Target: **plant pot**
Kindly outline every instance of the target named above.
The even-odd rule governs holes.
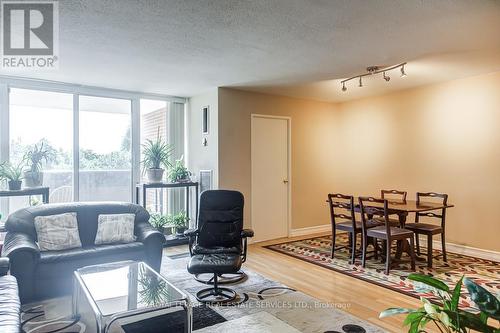
[[[17,181],[12,180],[7,182],[9,183],[8,184],[9,190],[13,191],[14,190],[21,190],[22,180],[15,180]]]
[[[149,169],[147,169],[147,176],[150,183],[161,183],[162,181],[164,170],[165,169],[158,168],[160,169],[151,168]]]
[[[178,236],[182,236],[184,235],[184,231],[188,229],[185,227],[176,227],[176,235]]]
[[[28,187],[38,187],[42,186],[43,182],[43,173],[41,172],[25,171],[24,174],[25,186]]]
[[[185,182],[189,182],[190,180],[190,176],[185,176],[181,178],[176,178],[173,182],[181,183]]]

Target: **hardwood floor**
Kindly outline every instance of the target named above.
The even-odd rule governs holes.
[[[388,289],[341,274],[298,259],[293,258],[267,249],[262,246],[304,238],[308,238],[314,235],[308,235],[303,237],[286,238],[265,242],[250,244],[247,260],[244,266],[270,279],[277,281],[325,302],[334,303],[343,306],[342,309],[358,317],[370,322],[391,332],[402,332],[407,331],[402,326],[404,316],[386,318],[382,320],[378,318],[380,312],[389,307],[404,307],[415,308],[419,306],[419,300]],[[169,252],[177,253],[182,250],[172,248]],[[428,327],[427,332],[437,332]],[[182,251],[186,252],[185,247]]]

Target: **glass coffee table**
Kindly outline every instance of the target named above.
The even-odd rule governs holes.
[[[106,333],[113,322],[119,319],[137,317],[137,320],[148,320],[143,317],[149,318],[163,315],[167,312],[171,312],[173,307],[182,307],[186,313],[185,332],[191,332],[192,326],[192,308],[188,295],[181,291],[143,262],[126,261],[113,263],[89,266],[74,271],[74,281],[72,305],[73,318],[79,318],[79,300],[82,294],[86,297],[95,316],[98,333]]]

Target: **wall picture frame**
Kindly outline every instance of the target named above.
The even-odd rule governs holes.
[[[207,104],[207,106],[202,107],[202,133],[203,135],[207,135],[209,134],[210,122],[210,108]]]

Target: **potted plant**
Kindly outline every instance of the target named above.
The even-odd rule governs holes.
[[[18,165],[14,165],[8,161],[0,164],[0,179],[4,179],[8,181],[8,186],[9,190],[20,190],[22,185],[23,165],[24,161],[21,161]]]
[[[143,158],[142,162],[143,168],[143,173],[146,173],[148,178],[149,182],[154,183],[160,183],[163,177],[164,169],[163,167],[167,167],[167,168],[172,166],[169,159],[172,153],[173,147],[162,140],[158,128],[157,136],[155,140],[147,139],[145,144],[142,145],[143,149]]]
[[[184,165],[183,161],[183,157],[179,158],[181,159],[176,160],[174,165],[172,169],[170,170],[169,175],[169,180],[172,182],[188,182],[190,179],[191,173]]]
[[[152,213],[150,216],[150,217],[149,221],[152,226],[162,233],[164,233],[165,227],[167,225],[168,221],[167,216],[164,215],[159,213]]]
[[[188,218],[186,212],[182,211],[176,214],[170,215],[167,218],[167,226],[174,228],[177,235],[178,236],[182,236],[184,232],[187,229],[187,225],[190,219]]]
[[[24,175],[25,185],[28,187],[37,187],[43,185],[43,180],[42,163],[43,161],[47,162],[51,159],[51,155],[49,149],[44,148],[44,144],[42,141],[39,145],[37,144],[34,145],[33,149],[27,151],[24,158],[27,162],[29,169],[24,171]]]
[[[500,331],[500,329],[488,325],[488,317],[500,321],[500,301],[488,291],[471,280],[463,277],[460,279],[452,290],[443,282],[430,276],[418,274],[409,274],[408,279],[416,282],[416,287],[424,292],[431,292],[440,299],[441,304],[433,304],[425,298],[421,296],[422,307],[417,309],[397,308],[389,308],[380,313],[380,318],[401,314],[407,314],[404,325],[409,326],[409,333],[425,332],[424,327],[431,322],[437,326],[440,332],[453,333],[451,332],[463,333],[473,330],[481,332],[492,333]],[[462,283],[466,286],[472,300],[477,306],[479,313],[472,313],[459,309],[459,301],[462,285]]]

